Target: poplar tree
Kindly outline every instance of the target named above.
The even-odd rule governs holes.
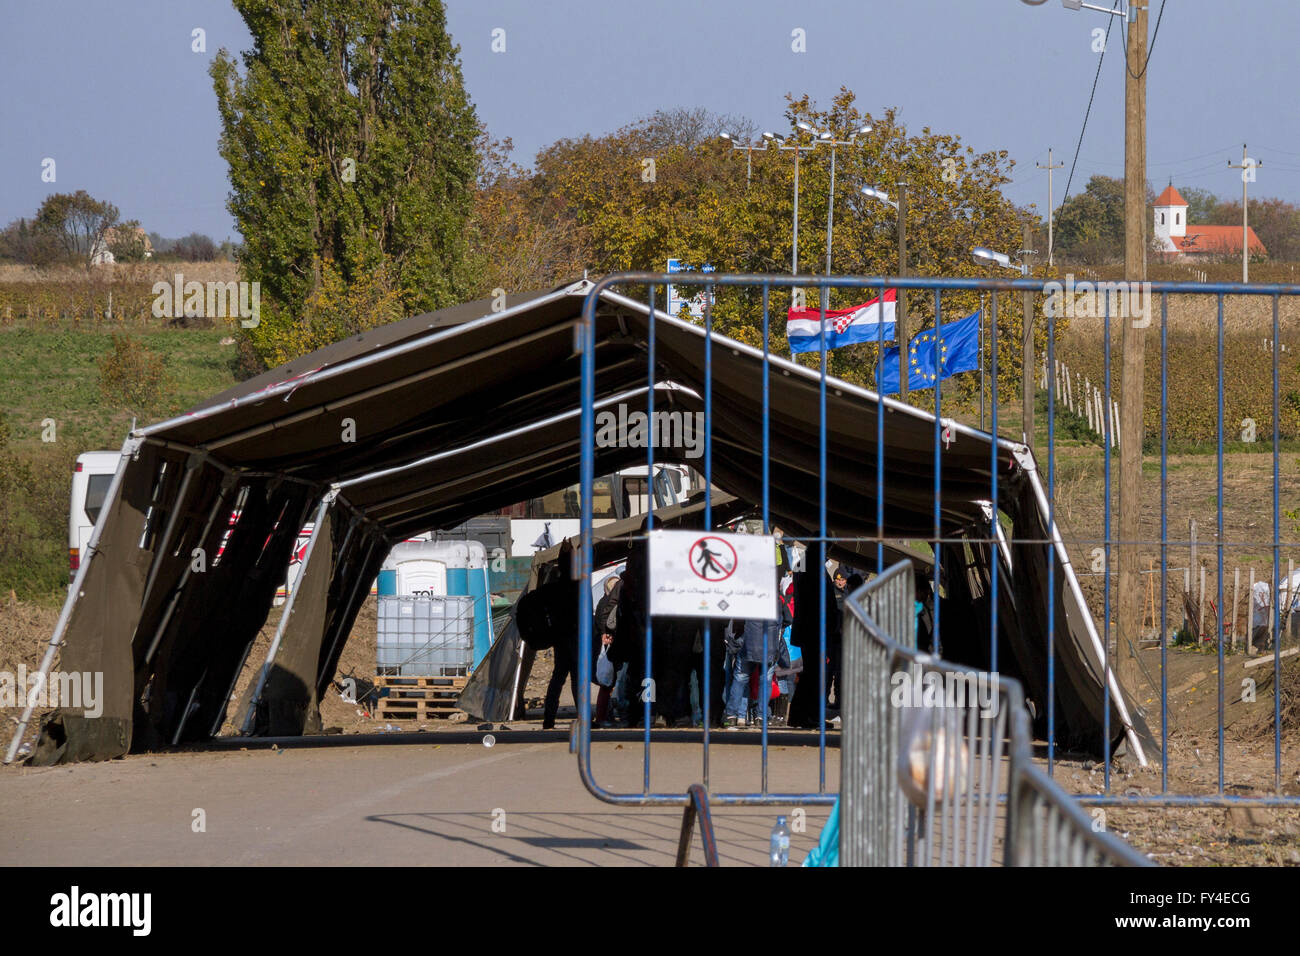
[[[362,283],[385,299],[394,292],[408,315],[460,302],[468,286],[465,231],[478,165],[475,149],[479,123],[463,86],[458,50],[447,33],[444,8],[440,0],[233,0],[254,41],[239,63],[223,48],[210,66],[222,125],[219,150],[229,166],[231,190],[227,204],[244,239],[239,258],[246,281],[260,281],[263,306],[260,326],[246,331],[255,349],[265,358],[281,358],[297,344],[314,344],[318,336],[302,337],[300,324],[331,325],[330,304],[321,293],[327,276],[338,275],[346,289]],[[348,302],[347,321],[338,321],[337,338],[356,330],[355,302]]]

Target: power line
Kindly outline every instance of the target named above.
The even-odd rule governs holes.
[[[1134,79],[1139,79],[1145,74],[1155,47],[1159,31],[1165,5],[1165,0],[1162,0],[1161,5],[1153,33],[1150,46],[1147,51],[1145,60],[1142,69],[1140,73],[1134,74],[1129,65],[1128,60],[1127,43],[1125,53],[1126,69]]]
[[[1108,18],[1107,29],[1092,86],[1080,133],[1076,144],[1076,148],[1062,203],[1062,208],[1069,201],[1070,189],[1077,164],[1083,139],[1085,133],[1104,61],[1106,50],[1109,44],[1109,36],[1113,25],[1114,17]],[[1053,253],[1049,247],[1049,256]]]
[[[1222,152],[1234,148],[1236,144],[1232,143],[1203,153],[1186,156],[1174,160],[1153,162],[1149,161],[1146,166],[1173,166],[1212,156],[1219,156]],[[1111,161],[1098,160],[1086,157],[1082,159],[1086,164],[1099,165],[1121,166],[1124,164]]]

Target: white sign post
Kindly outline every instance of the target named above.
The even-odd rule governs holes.
[[[775,537],[771,536],[675,530],[651,531],[649,539],[650,615],[773,621],[778,619]]]

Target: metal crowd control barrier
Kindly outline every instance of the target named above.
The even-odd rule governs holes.
[[[916,650],[913,567],[905,562],[894,565],[846,598],[844,669],[846,677],[841,746],[840,864],[846,866],[1149,865],[1144,857],[1112,835],[1094,831],[1090,817],[1032,762],[1030,728],[1020,683],[991,673],[957,667]]]
[[[1217,609],[1224,609],[1224,548],[1253,546],[1272,555],[1272,588],[1281,582],[1283,550],[1298,544],[1284,539],[1280,498],[1281,404],[1279,357],[1281,350],[1279,302],[1300,296],[1300,286],[1219,283],[1155,282],[1145,284],[1144,292],[1149,295],[1148,322],[1157,335],[1160,364],[1159,469],[1160,536],[1145,540],[1121,540],[1112,521],[1112,458],[1133,451],[1114,447],[1114,416],[1099,412],[1114,406],[1111,348],[1119,326],[1115,292],[1102,282],[1095,298],[1104,368],[1097,372],[1097,401],[1087,407],[1090,423],[1095,416],[1101,447],[1095,454],[1100,463],[1103,486],[1099,505],[1101,534],[1064,536],[1058,531],[1057,430],[1064,413],[1057,409],[1070,384],[1050,370],[1056,369],[1057,323],[1044,320],[1035,304],[1035,319],[1046,339],[1046,440],[1037,447],[1037,459],[1030,458],[1024,444],[999,435],[998,310],[1022,308],[1015,302],[1023,296],[1032,305],[1048,294],[1060,296],[1060,281],[1045,279],[851,277],[751,275],[726,275],[714,273],[625,273],[602,278],[588,291],[575,341],[581,356],[581,479],[582,545],[578,569],[585,580],[592,570],[592,494],[595,475],[596,321],[598,307],[614,298],[624,307],[639,307],[650,315],[646,356],[647,414],[653,416],[658,373],[655,328],[670,320],[658,309],[665,301],[664,290],[670,283],[680,289],[703,291],[703,382],[694,391],[702,405],[704,422],[703,474],[706,490],[705,527],[711,527],[708,489],[712,488],[715,360],[725,361],[728,353],[748,350],[751,356],[761,354],[763,380],[761,394],[763,428],[751,439],[762,456],[761,502],[754,502],[766,533],[773,527],[769,510],[770,382],[776,374],[792,375],[785,359],[772,353],[772,308],[784,309],[791,299],[785,290],[807,289],[821,296],[821,310],[826,310],[830,290],[853,290],[853,303],[895,290],[926,306],[913,314],[916,328],[926,331],[947,320],[945,309],[954,297],[968,304],[980,296],[981,377],[984,371],[984,343],[988,343],[990,430],[986,432],[944,416],[944,388],[912,392],[914,407],[924,409],[933,419],[933,532],[916,539],[933,549],[933,574],[926,588],[936,596],[942,591],[942,548],[965,542],[989,548],[994,555],[989,597],[991,673],[998,672],[998,655],[1008,650],[999,646],[997,618],[1003,582],[999,581],[997,552],[1009,555],[1012,550],[1041,547],[1046,558],[1046,595],[1059,592],[1058,566],[1065,568],[1065,585],[1083,613],[1076,625],[1084,629],[1095,658],[1101,662],[1102,730],[1099,746],[1104,774],[1102,792],[1074,797],[1074,801],[1092,805],[1269,806],[1300,806],[1300,797],[1283,793],[1281,753],[1281,694],[1273,694],[1274,780],[1270,796],[1229,795],[1224,793],[1224,643],[1222,626],[1218,626],[1217,652],[1219,708],[1217,793],[1171,793],[1167,759],[1170,730],[1168,667],[1171,617],[1168,598],[1170,586],[1170,548],[1182,545],[1169,532],[1169,440],[1170,436],[1169,313],[1171,296],[1208,297],[1216,306],[1215,378],[1217,417],[1214,461],[1216,466],[1215,539],[1212,547],[1217,559]],[[1263,532],[1258,541],[1229,541],[1225,520],[1224,471],[1225,441],[1225,337],[1224,304],[1226,296],[1271,303],[1271,492],[1271,533]],[[1136,747],[1139,714],[1129,715],[1113,669],[1117,623],[1112,597],[1118,573],[1113,560],[1115,551],[1143,547],[1159,553],[1159,611],[1155,626],[1159,639],[1159,749],[1148,754]],[[999,461],[1010,455],[1021,463],[1046,520],[1047,538],[1005,530],[997,517],[990,515],[984,536],[968,535],[962,539],[944,538],[941,532],[941,461],[948,441],[972,438],[990,444],[988,502],[999,502]],[[1011,724],[1002,728],[1011,734],[1012,750],[1005,756],[1012,770],[1009,812],[1020,817],[1010,839],[1019,841],[1018,859],[1033,862],[1084,858],[1097,851],[1097,841],[1085,836],[1072,842],[1061,836],[1082,823],[1072,806],[1046,777],[1041,777],[1027,764],[1028,742],[1017,738],[1017,723],[1024,718],[1018,696],[1007,710]],[[584,785],[601,800],[622,804],[684,806],[691,798],[676,788],[656,790],[651,786],[651,702],[641,700],[644,734],[642,787],[618,792],[602,784],[592,765],[591,750],[592,595],[586,587],[580,589],[578,677],[578,723],[574,744]],[[818,729],[819,765],[818,780],[795,792],[773,792],[768,779],[768,720],[764,709],[761,732],[762,766],[753,790],[717,793],[710,785],[710,681],[722,678],[705,670],[701,693],[705,713],[701,773],[704,791],[713,805],[824,805],[835,801],[834,785],[827,786],[828,723],[826,709],[825,622],[823,613],[820,628],[821,665],[803,679],[819,681]],[[808,567],[824,566],[828,550],[844,540],[831,536],[827,523],[827,352],[823,346],[816,369],[820,385],[819,421],[806,423],[817,430],[821,459],[820,474],[806,475],[809,501],[814,497],[820,518],[816,525],[800,529],[799,538],[808,545]],[[1061,679],[1057,662],[1057,601],[1044,599],[1045,608],[1031,609],[1043,619],[1035,624],[1046,636],[1046,691],[1036,703],[1039,722],[1045,718],[1046,768],[1050,778],[1058,755],[1062,716],[1057,697]],[[1129,745],[1137,751],[1139,763],[1148,759],[1162,763],[1160,794],[1137,796],[1111,792],[1111,760],[1116,733],[1111,714],[1117,709],[1127,729]],[[749,308],[761,334],[761,353],[733,341],[714,339],[713,294],[739,287],[749,290],[742,307]],[[942,850],[948,858],[987,863],[990,853],[987,830],[959,828],[941,829],[942,845],[918,836],[913,849],[918,854],[930,853],[936,863]],[[881,804],[872,811],[871,825],[880,827],[878,814],[883,806],[889,825],[870,838],[863,836],[871,859],[894,860],[908,849],[887,842],[885,835],[908,808],[885,794],[883,777],[870,792]],[[885,415],[880,414],[874,435],[863,434],[863,441],[876,443],[878,468],[875,522],[880,533],[852,539],[875,547],[877,568],[884,568],[884,499],[893,476],[884,473]],[[977,720],[963,728],[953,724],[930,726],[931,735],[943,728],[946,741],[976,741],[980,761],[985,761],[984,741],[988,739],[987,766],[992,769],[1000,758],[1001,734]],[[855,733],[865,733],[867,740],[892,740],[899,716],[880,710],[879,700],[867,706],[864,726],[845,730],[845,740],[852,746]],[[1273,648],[1273,674],[1276,687],[1281,681],[1281,610],[1277,600],[1271,602],[1271,632],[1279,637]],[[1081,560],[1090,561],[1101,578],[1101,586],[1086,594],[1073,569]],[[933,653],[943,654],[944,640],[939,601],[932,608]],[[887,626],[881,633],[898,633],[898,609],[883,605],[876,609]],[[899,645],[884,652],[875,647],[864,652],[879,658],[870,666],[879,667],[899,654],[911,654]],[[652,674],[654,649],[647,616],[644,670]],[[937,657],[926,661],[908,658],[910,663],[947,674],[951,672]],[[878,401],[888,411],[903,411],[908,407],[887,396]],[[883,391],[879,367],[873,389],[859,390],[873,400]],[[651,475],[655,465],[655,444],[647,442],[645,463]],[[843,690],[846,706],[861,689],[852,680]],[[1035,814],[1046,814],[1043,823],[1052,833],[1030,827]],[[705,660],[710,660],[708,628],[704,630]],[[1039,369],[1036,360],[1023,373],[1032,377]],[[935,815],[927,813],[926,827],[939,825]],[[850,828],[866,826],[865,818],[845,824]],[[944,799],[943,812],[952,812],[956,805]],[[1150,494],[1154,498],[1156,481],[1147,477]],[[648,517],[648,527],[654,528],[653,506]],[[984,790],[975,804],[982,810]],[[1261,409],[1259,419],[1268,419],[1267,409]],[[1020,687],[1002,681],[1020,695]],[[1148,342],[1147,349],[1154,353],[1156,342]],[[885,594],[868,600],[890,600]],[[1133,699],[1141,701],[1146,695],[1136,693]],[[835,388],[857,388],[836,383]],[[981,383],[981,406],[985,389]]]

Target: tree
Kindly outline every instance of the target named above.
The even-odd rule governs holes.
[[[35,217],[36,229],[43,231],[57,242],[65,257],[89,267],[95,250],[103,241],[106,232],[118,222],[119,213],[118,208],[109,202],[94,200],[84,189],[71,194],[52,194],[43,201]]]
[[[1270,259],[1284,261],[1295,261],[1300,258],[1300,207],[1278,198],[1250,199],[1248,224],[1265,247]],[[1242,207],[1240,201],[1229,201],[1216,204],[1206,223],[1239,227],[1242,223]]]
[[[1089,181],[1083,192],[1069,198],[1057,211],[1055,223],[1056,242],[1060,255],[1089,264],[1098,264],[1122,258],[1124,246],[1124,180],[1095,174]]]
[[[23,217],[12,222],[0,232],[0,258],[22,264],[40,267],[51,265],[63,256],[62,244],[55,235]]]
[[[187,236],[177,240],[171,245],[171,254],[180,259],[193,262],[210,262],[217,258],[218,249],[211,237],[198,233],[192,233]]]
[[[1216,222],[1215,213],[1220,200],[1217,196],[1208,190],[1194,187],[1185,187],[1177,190],[1187,203],[1186,223],[1211,224]]]
[[[113,227],[106,235],[108,248],[117,262],[137,262],[144,261],[147,252],[146,237],[137,220],[130,220]]]
[[[322,286],[325,262],[331,262],[346,285],[382,267],[390,269],[405,311],[411,314],[459,302],[468,287],[465,231],[478,165],[474,150],[478,121],[463,88],[458,52],[447,33],[443,4],[434,0],[334,0],[328,3],[293,0],[233,0],[255,42],[242,57],[243,72],[223,49],[210,68],[222,124],[220,150],[230,167],[229,207],[245,240],[238,256],[247,280],[262,283],[261,325],[246,332],[261,353],[275,352],[300,321],[305,303]]]
[[[751,176],[747,177],[747,156],[717,135],[729,130],[740,144],[751,141],[753,125],[699,111],[672,111],[643,118],[605,136],[558,141],[538,154],[535,173],[522,192],[536,217],[578,240],[593,271],[663,270],[669,256],[731,272],[789,272],[792,252],[793,158],[790,151],[753,151]],[[842,139],[868,121],[875,130],[837,153],[833,271],[838,274],[894,275],[898,272],[895,215],[891,209],[860,194],[861,185],[875,184],[894,192],[894,182],[909,181],[908,238],[913,275],[983,275],[969,257],[972,246],[985,245],[1014,250],[1020,247],[1020,215],[999,191],[1013,167],[1005,152],[975,153],[955,136],[925,130],[910,135],[893,109],[876,118],[856,109],[854,93],[844,88],[824,111],[805,97],[790,100],[787,115],[791,137],[801,119]],[[830,150],[822,146],[802,157],[800,179],[800,271],[823,272]],[[750,344],[762,344],[762,300],[757,288],[718,289],[713,327]],[[1019,302],[1003,296],[1000,303],[1000,371],[1007,376],[1019,375]],[[876,364],[876,346],[859,345],[833,351],[828,357],[830,373],[869,384]],[[770,341],[774,353],[786,354],[784,311],[790,304],[789,294],[778,290],[769,299]],[[944,296],[945,319],[964,316],[979,306],[977,293]],[[911,331],[933,324],[933,296],[912,295]],[[831,297],[832,308],[863,301],[870,293],[843,289]]]

